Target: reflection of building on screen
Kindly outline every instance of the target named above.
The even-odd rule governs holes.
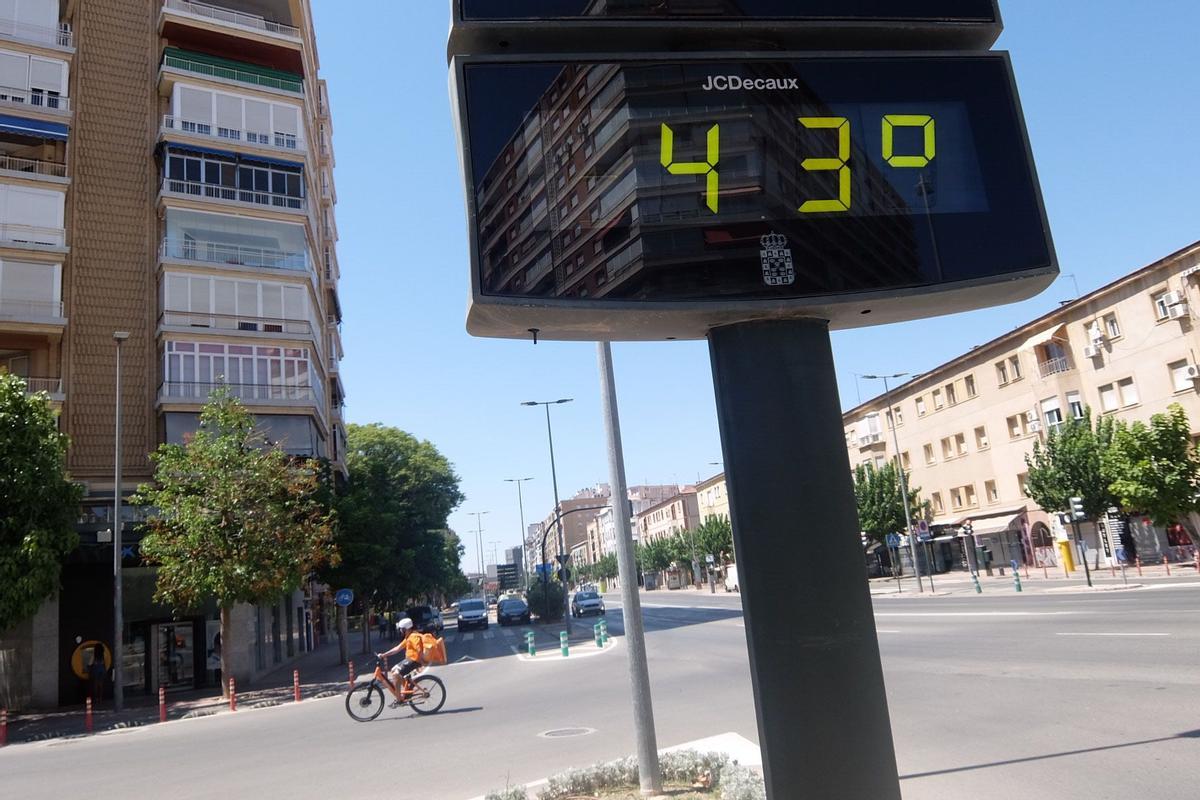
[[[605,64],[565,66],[485,173],[477,198],[481,280],[483,293],[548,298],[679,296],[763,293],[759,257],[759,238],[772,231],[788,235],[795,256],[796,278],[792,293],[819,293],[919,283],[915,224],[907,217],[853,215],[816,225],[796,212],[805,192],[836,196],[836,178],[800,169],[802,140],[793,108],[816,99],[792,93],[784,104],[762,103],[758,115],[720,95],[698,92],[695,71],[679,64],[625,68]],[[704,206],[704,176],[668,174],[659,163],[660,127],[665,122],[675,131],[676,161],[704,160],[706,131],[714,124],[721,124],[719,219]],[[905,203],[861,151],[862,144],[854,141],[855,191],[865,204],[870,196],[891,210],[905,209]],[[739,70],[748,77],[796,76],[784,64],[751,64]],[[854,269],[830,261],[830,253],[854,251]],[[765,100],[748,91],[747,101]]]

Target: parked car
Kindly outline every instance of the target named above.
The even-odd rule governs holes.
[[[606,613],[603,600],[597,592],[588,590],[577,592],[572,599],[571,607],[572,615],[578,618],[590,614],[604,615]]]
[[[531,613],[527,604],[520,598],[511,598],[501,599],[497,607],[497,622],[501,627],[511,623],[522,624],[529,624],[531,620]]]
[[[487,629],[489,624],[488,607],[485,600],[477,598],[460,600],[457,618],[459,631],[463,631],[473,627]]]
[[[440,610],[428,605],[421,605],[408,608],[404,613],[413,621],[415,630],[424,633],[432,633],[440,635],[444,629],[444,622]]]

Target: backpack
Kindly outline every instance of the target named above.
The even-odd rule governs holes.
[[[445,665],[448,660],[444,639],[437,637],[433,634],[429,633],[425,633],[421,635],[422,641],[422,663],[429,665]]]

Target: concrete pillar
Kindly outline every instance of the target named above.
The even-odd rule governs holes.
[[[32,702],[35,707],[52,707],[58,704],[59,645],[59,623],[60,605],[57,595],[42,604],[32,621]]]

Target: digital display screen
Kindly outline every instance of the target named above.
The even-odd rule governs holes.
[[[996,17],[993,0],[461,0],[463,19],[471,20],[560,19],[592,16],[615,18],[704,18],[739,17],[793,20],[843,20],[866,19],[917,20],[944,20],[994,22]]]
[[[977,281],[1051,267],[1054,261],[1007,58],[996,53],[966,56],[809,57],[786,60],[667,61],[608,63],[465,63],[462,74],[463,120],[472,184],[478,293],[485,296],[565,301],[663,301],[789,300]]]

